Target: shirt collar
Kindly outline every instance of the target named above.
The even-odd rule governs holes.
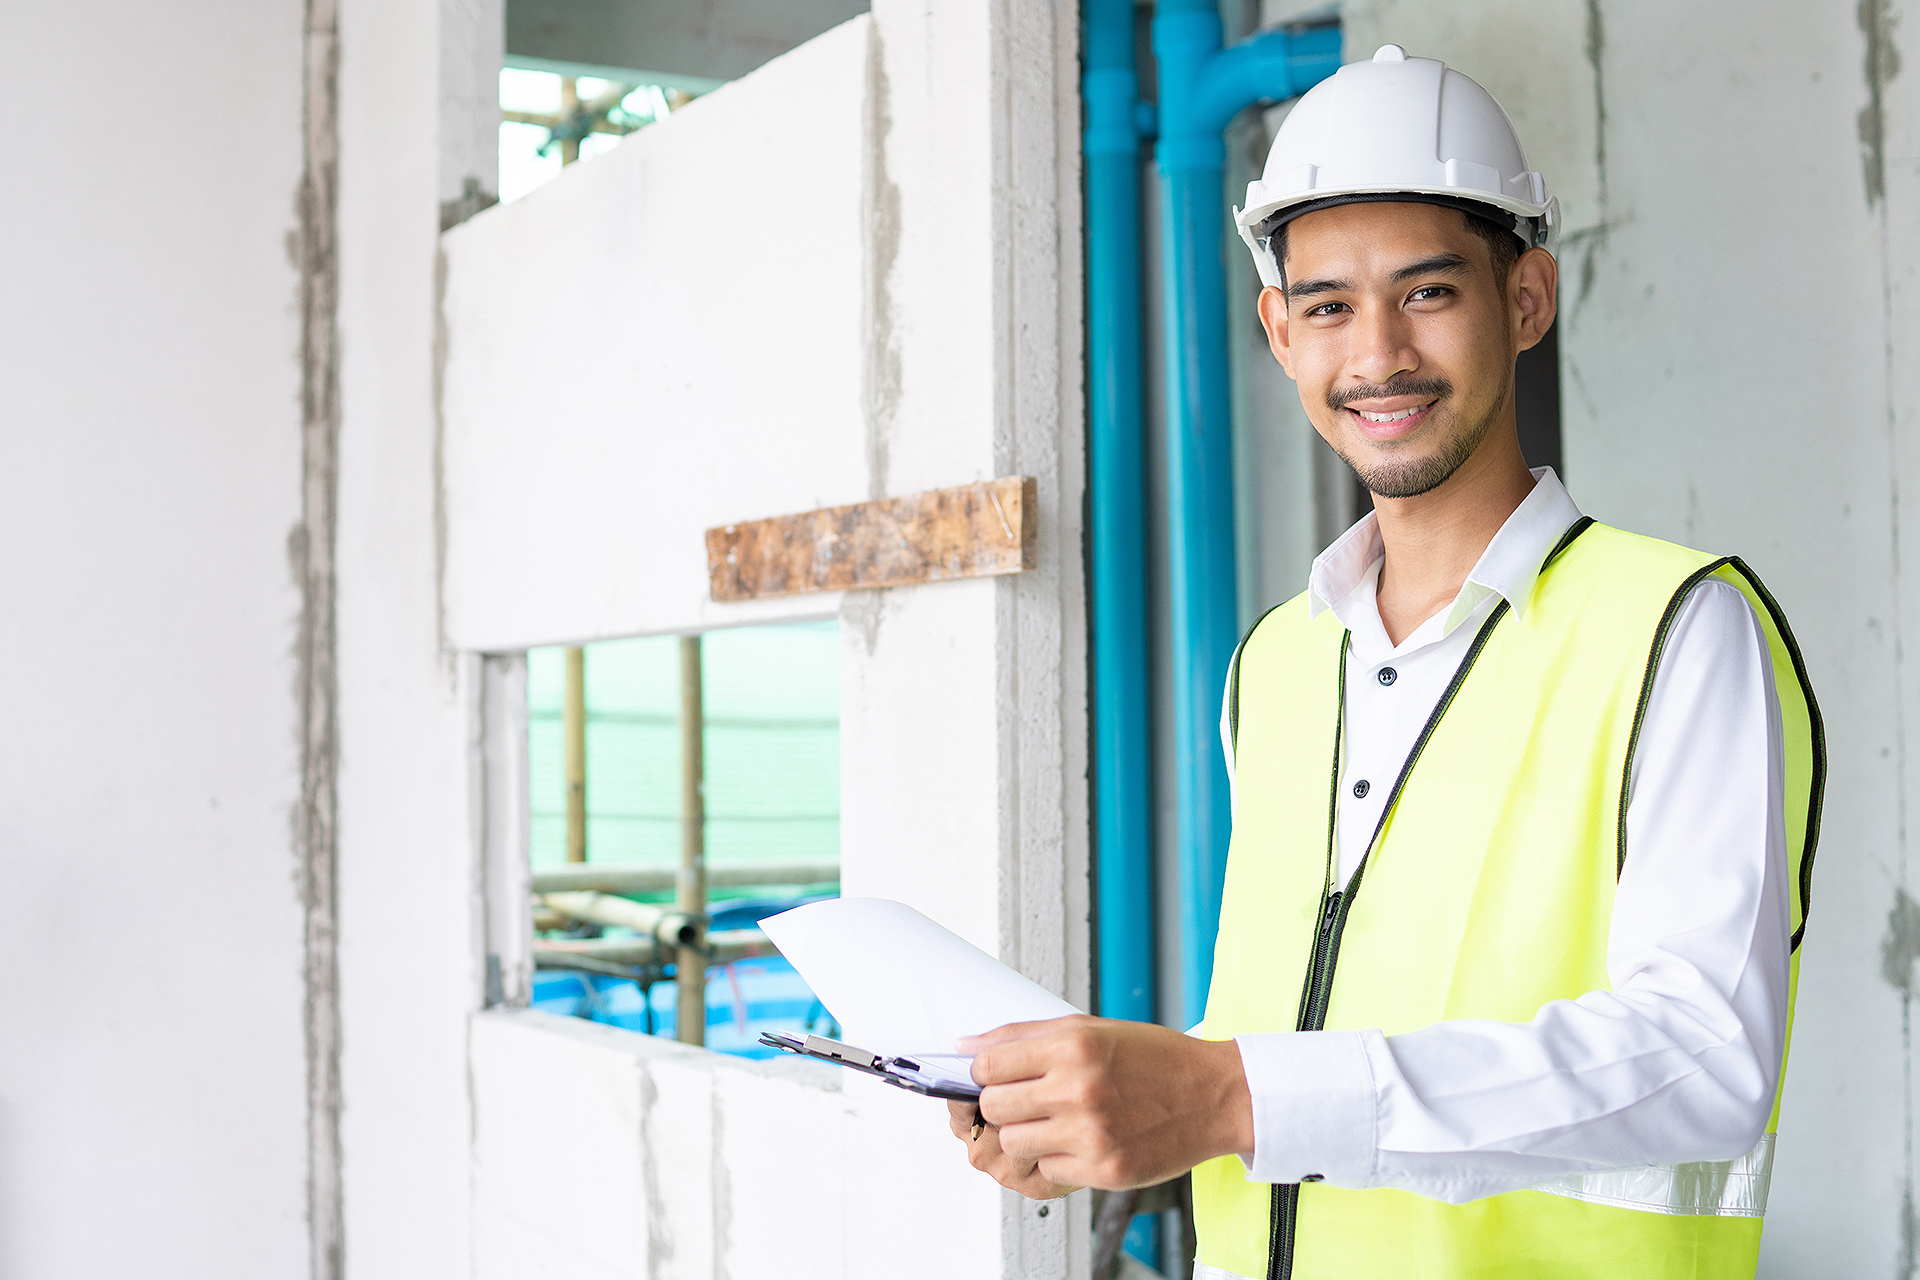
[[[1492,594],[1504,598],[1517,616],[1524,616],[1544,561],[1567,531],[1582,515],[1551,468],[1534,468],[1535,486],[1491,540],[1447,612],[1442,634],[1450,632]],[[1309,613],[1314,617],[1331,608],[1349,630],[1354,629],[1354,619],[1348,615],[1358,609],[1377,610],[1371,589],[1385,554],[1375,515],[1371,510],[1314,560],[1309,579]]]

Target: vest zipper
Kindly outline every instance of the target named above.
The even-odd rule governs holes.
[[[1366,849],[1344,891],[1332,889],[1334,833],[1337,825],[1338,783],[1341,739],[1343,734],[1346,650],[1351,634],[1342,639],[1334,760],[1334,777],[1330,803],[1327,892],[1296,1024],[1297,1031],[1324,1030],[1343,931],[1375,847],[1419,757],[1499,622],[1509,611],[1509,603],[1502,598],[1486,619],[1431,713],[1397,776]],[[1300,1183],[1275,1184],[1271,1200],[1268,1280],[1291,1280],[1296,1239]],[[1547,564],[1590,523],[1578,524],[1547,559]]]

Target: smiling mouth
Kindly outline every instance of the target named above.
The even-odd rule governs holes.
[[[1389,410],[1367,410],[1348,405],[1342,408],[1351,415],[1361,435],[1377,443],[1384,444],[1404,438],[1423,426],[1438,404],[1437,399],[1405,407]]]

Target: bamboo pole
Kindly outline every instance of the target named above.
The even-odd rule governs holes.
[[[570,122],[578,112],[580,105],[577,82],[574,77],[562,76],[561,81],[562,101],[560,115],[562,119]],[[573,164],[579,159],[580,143],[577,138],[564,138],[561,143],[561,157],[563,166]]]
[[[664,958],[663,949],[651,938],[602,938],[598,939],[539,939],[534,944],[536,962],[545,967],[565,967],[563,961],[571,957],[583,957],[606,963],[640,966],[659,964]],[[706,936],[706,956],[708,964],[727,964],[747,959],[776,956],[778,951],[758,927],[713,931]]]
[[[629,895],[677,892],[679,866],[596,862],[582,866],[547,866],[532,871],[532,891],[537,894],[567,891],[596,891],[602,893]],[[838,884],[841,870],[837,862],[798,863],[739,864],[706,868],[706,883],[709,891],[722,887],[778,887]]]
[[[567,832],[567,862],[583,865],[587,860],[586,745],[585,664],[583,647],[570,647],[565,650],[565,687],[563,707],[563,727],[565,759]]]
[[[681,912],[696,921],[704,920],[707,908],[704,857],[704,728],[701,639],[698,635],[680,638],[681,810],[681,855],[677,887],[677,904]],[[705,983],[707,959],[697,938],[694,945],[681,945],[677,957],[677,1039],[686,1044],[703,1045],[706,1016]]]

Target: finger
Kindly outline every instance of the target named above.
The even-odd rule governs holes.
[[[1091,1154],[1084,1130],[1071,1122],[1052,1118],[1044,1118],[1001,1127],[999,1138],[1000,1147],[1009,1157],[1030,1161],[1062,1156],[1084,1158]]]
[[[981,1115],[997,1126],[1028,1122],[1051,1117],[1060,1109],[1046,1080],[1030,1080],[991,1086],[983,1089],[981,1099]]]
[[[970,1069],[973,1081],[984,1086],[1040,1078],[1061,1061],[1064,1042],[1060,1030],[1056,1029],[1042,1034],[988,1046],[975,1053]]]
[[[971,1131],[976,1107],[971,1103],[964,1104],[949,1100],[948,1105],[950,1129],[956,1137],[967,1138]]]
[[[955,1051],[962,1054],[976,1054],[982,1049],[990,1046],[1044,1035],[1077,1021],[1086,1019],[1087,1015],[1074,1015],[1070,1017],[1007,1024],[979,1035],[963,1037],[955,1042]]]

